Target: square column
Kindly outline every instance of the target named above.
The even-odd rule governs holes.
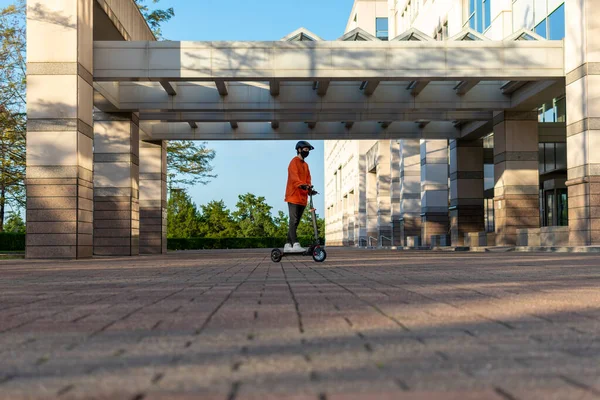
[[[378,142],[377,167],[376,171],[377,187],[377,209],[378,245],[383,246],[389,246],[393,245],[392,238],[391,201],[391,189],[390,152],[391,140],[387,140]]]
[[[156,142],[140,142],[140,254],[167,254],[167,141],[158,141]]]
[[[465,233],[485,231],[484,219],[484,153],[482,140],[469,141],[451,140],[450,145],[450,229],[452,246],[463,246]]]
[[[494,195],[496,246],[516,245],[517,229],[538,228],[540,223],[539,210],[538,117],[536,112],[501,112],[494,115],[494,170],[495,180]]]
[[[422,220],[421,233],[421,241],[423,245],[427,246],[431,244],[431,235],[444,235],[449,233],[449,217],[448,213],[449,209],[448,188],[448,140],[421,140],[420,145],[421,169],[421,216]]]
[[[95,121],[94,128],[96,140],[94,151],[94,164],[95,168],[94,183],[94,254],[105,256],[128,256],[139,255],[139,119],[134,113],[103,113],[99,112],[94,115]]]
[[[27,55],[28,59],[27,78],[27,157],[26,174],[27,196],[27,258],[86,258],[92,256],[93,236],[93,168],[92,153],[94,133],[92,116],[93,108],[93,0],[57,0],[51,1],[27,0]]]
[[[400,214],[402,219],[401,228],[401,245],[406,246],[406,237],[411,236],[421,236],[421,171],[420,140],[400,140]]]
[[[393,246],[402,246],[401,222],[400,203],[400,143],[397,139],[390,141],[390,177],[391,181],[390,186],[390,199],[391,221]]]
[[[357,205],[354,222],[354,232],[356,245],[359,247],[363,247],[368,245],[367,223],[367,175],[369,175],[367,171],[367,160],[366,153],[368,149],[363,141],[359,141],[358,164],[358,193],[356,197]]]
[[[566,10],[565,65],[566,77],[567,131],[568,205],[569,245],[575,246],[600,245],[600,105],[599,101],[600,87],[600,38],[598,34],[600,27],[600,9],[596,0],[567,0],[565,4]]]

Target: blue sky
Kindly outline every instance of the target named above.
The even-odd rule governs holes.
[[[277,40],[300,27],[304,27],[327,40],[334,40],[342,35],[354,0],[305,0],[301,1],[281,0],[163,0],[158,4],[162,7],[174,6],[176,17],[162,28],[164,37],[172,40],[197,40],[201,41],[222,40],[252,41],[257,40]],[[283,200],[287,175],[287,166],[294,154],[295,141],[255,141],[208,142],[208,147],[215,149],[214,172],[219,176],[207,185],[191,188],[190,193],[197,204],[204,204],[212,200],[224,200],[228,207],[234,208],[239,194],[250,192],[264,197],[273,208],[273,215],[279,210],[287,211],[287,206]],[[310,166],[314,184],[319,192],[324,192],[324,163],[323,142],[312,142],[316,149],[307,160]],[[318,213],[324,216],[324,205],[323,196],[317,196],[315,200]]]

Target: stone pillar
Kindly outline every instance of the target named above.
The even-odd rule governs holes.
[[[371,245],[375,246],[379,242],[377,241],[378,235],[378,213],[377,190],[377,175],[376,171],[367,171],[366,176],[366,206],[367,228],[367,245]]]
[[[569,242],[571,246],[600,245],[600,106],[598,100],[600,89],[600,38],[598,34],[600,27],[600,9],[596,0],[566,0],[566,19],[565,58],[567,109],[567,147],[569,227]]]
[[[400,201],[400,144],[399,140],[392,140],[390,143],[390,176],[391,180],[390,189],[390,197],[391,219],[393,246],[402,246],[401,224]]]
[[[420,146],[419,140],[405,140],[400,140],[400,201],[401,229],[401,245],[406,247],[406,236],[421,236],[421,169]]]
[[[376,177],[377,181],[377,209],[378,245],[383,246],[389,246],[393,245],[392,240],[391,201],[391,189],[390,152],[391,140],[379,141],[378,148]]]
[[[139,119],[134,113],[105,113],[97,112],[94,116],[94,131],[96,139],[94,149],[94,254],[105,256],[128,256],[139,255]]]
[[[539,176],[538,153],[538,117],[536,112],[501,112],[494,115],[494,170],[495,180],[494,195],[496,246],[516,245],[516,229],[539,228]]]
[[[471,232],[480,232],[485,230],[484,217],[484,159],[483,140],[472,141],[452,140],[450,144],[450,220],[451,242],[452,246],[464,246],[464,234]]]
[[[366,152],[362,151],[359,146],[358,165],[358,194],[357,196],[358,206],[356,210],[354,231],[356,243],[359,247],[367,246],[368,242],[367,229],[367,181]]]
[[[431,235],[444,235],[449,233],[448,196],[448,140],[421,140],[420,145],[421,167],[421,212],[422,222],[421,233],[422,231],[421,240],[423,245],[431,245]]]
[[[140,254],[167,254],[167,142],[162,140],[157,142],[140,142]]]
[[[421,169],[420,146],[419,140],[400,140],[400,213],[402,220],[401,246],[406,246],[406,236],[421,236]]]
[[[93,0],[57,0],[51,1],[27,0],[27,55],[28,59],[27,78],[27,169],[26,173],[27,197],[27,258],[84,258],[92,256],[93,238],[93,164],[92,159],[93,137],[93,44]]]

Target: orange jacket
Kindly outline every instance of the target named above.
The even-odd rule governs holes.
[[[288,168],[288,177],[285,196],[285,202],[299,205],[306,206],[308,202],[308,191],[300,188],[299,185],[311,185],[311,177],[308,164],[298,156],[295,156],[291,161]]]

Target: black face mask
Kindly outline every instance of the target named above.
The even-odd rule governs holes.
[[[300,154],[303,159],[306,159],[309,155],[309,151],[301,151]]]

